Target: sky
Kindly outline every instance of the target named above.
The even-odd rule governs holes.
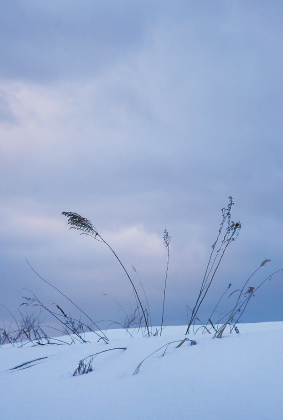
[[[282,268],[283,208],[282,76],[283,6],[279,1],[175,1],[92,0],[72,1],[11,0],[0,3],[0,184],[1,192],[0,223],[0,304],[0,318],[6,322],[12,318],[8,310],[16,317],[24,296],[35,294],[47,305],[60,304],[68,311],[76,310],[31,270],[27,260],[38,274],[58,288],[96,320],[115,320],[123,323],[124,316],[135,309],[133,290],[119,263],[104,244],[69,229],[63,211],[75,212],[90,220],[100,234],[113,248],[130,274],[143,301],[145,290],[154,324],[160,323],[168,251],[162,242],[165,227],[171,236],[164,323],[170,325],[185,324],[196,299],[221,219],[221,210],[233,196],[232,220],[241,222],[241,231],[237,240],[230,244],[202,306],[203,320],[210,312],[228,285],[238,291],[263,260],[271,259],[248,284],[255,287],[271,273]],[[245,322],[283,320],[283,275],[279,274],[259,289],[243,316]],[[223,311],[230,307],[235,295],[225,301]]]

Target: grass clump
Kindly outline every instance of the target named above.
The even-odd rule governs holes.
[[[19,311],[20,315],[20,320],[18,321],[7,308],[3,304],[2,306],[9,312],[13,319],[15,323],[11,323],[3,328],[0,328],[0,346],[6,344],[10,344],[15,347],[16,346],[18,347],[23,345],[27,342],[40,344],[44,344],[51,341],[50,340],[47,335],[42,322],[40,318],[41,313],[35,315],[34,312],[31,313]]]
[[[169,247],[171,239],[171,235],[170,237],[169,234],[166,228],[165,227],[163,239],[164,240],[164,244],[166,248],[167,252],[167,261],[165,277],[164,286],[164,292],[163,301],[162,314],[161,321],[160,336],[162,333],[162,331],[164,319],[165,301],[166,295],[166,289],[167,281],[169,266]]]
[[[128,349],[126,348],[118,347],[120,348],[114,348],[101,351],[91,355],[79,361],[78,367],[76,369],[73,374],[73,376],[77,376],[81,375],[86,374],[93,371],[93,360],[99,355],[106,352],[116,350],[122,350],[124,351]]]
[[[222,218],[215,242],[213,244],[197,298],[191,312],[186,331],[187,335],[199,323],[197,330],[202,329],[203,333],[213,334],[215,338],[222,338],[223,334],[228,326],[231,331],[239,332],[238,325],[239,321],[255,293],[266,281],[271,280],[273,276],[283,270],[276,271],[270,275],[256,287],[248,284],[258,271],[267,264],[270,260],[266,258],[244,283],[243,288],[235,290],[231,293],[231,282],[221,295],[206,323],[202,323],[199,316],[199,312],[218,271],[220,265],[229,245],[237,239],[241,229],[241,223],[232,221],[231,211],[234,204],[231,195],[225,208],[221,208]],[[86,343],[84,332],[91,331],[107,345],[109,341],[107,336],[91,318],[72,300],[55,286],[39,275],[27,260],[32,271],[44,282],[54,289],[66,299],[87,319],[86,323],[79,318],[75,318],[67,314],[61,306],[56,303],[55,308],[51,308],[44,304],[35,294],[30,291],[31,296],[24,296],[24,301],[21,306],[39,308],[39,315],[20,312],[21,319],[19,323],[13,316],[15,327],[11,324],[0,329],[0,345],[8,344],[21,346],[29,342],[34,345]],[[164,283],[160,328],[153,333],[149,305],[146,294],[141,283],[144,298],[142,301],[132,278],[117,254],[109,244],[98,232],[91,222],[87,219],[74,212],[62,212],[63,216],[67,217],[70,229],[78,230],[80,234],[89,236],[105,244],[121,266],[132,287],[137,307],[129,313],[114,299],[124,313],[124,320],[120,323],[113,321],[107,321],[123,327],[132,335],[129,331],[130,328],[139,329],[143,328],[147,336],[161,335],[164,328],[164,321],[166,294],[169,266],[171,237],[165,227],[163,241],[167,254],[167,259]],[[93,359],[101,352],[80,361],[74,376],[91,372]],[[230,291],[228,298],[237,297],[229,312],[214,319],[224,298],[227,297],[228,291]],[[46,313],[56,320],[60,328],[50,327],[39,320],[42,313]],[[69,336],[70,340],[50,339],[45,328],[52,328],[65,336]],[[179,348],[188,339],[180,340]],[[140,281],[137,270],[132,266],[135,273]]]
[[[138,304],[141,309],[143,316],[145,324],[146,329],[149,337],[150,333],[148,324],[148,320],[137,290],[128,272],[116,253],[112,248],[103,238],[97,231],[92,224],[88,219],[84,218],[78,214],[73,212],[62,212],[62,214],[68,218],[68,224],[70,225],[70,229],[75,229],[81,231],[81,234],[84,234],[90,236],[95,239],[100,241],[106,245],[110,250],[113,254],[121,266],[130,282],[134,291]]]
[[[186,332],[186,334],[189,334],[191,326],[193,325],[196,320],[200,320],[197,317],[198,312],[203,302],[212,283],[225,253],[229,245],[238,237],[241,227],[241,223],[239,222],[236,223],[231,220],[231,209],[234,204],[231,196],[230,195],[227,208],[222,208],[222,219],[216,240],[212,246],[212,250],[209,259],[205,272],[197,299],[193,308]]]
[[[217,302],[213,310],[206,323],[201,322],[198,312],[206,296],[226,251],[229,245],[237,239],[241,229],[241,222],[234,223],[231,219],[231,210],[234,203],[230,195],[227,207],[221,209],[222,219],[216,240],[212,246],[212,250],[208,262],[197,299],[193,308],[191,311],[191,315],[186,332],[186,334],[189,334],[191,327],[196,325],[198,321],[200,325],[195,332],[202,328],[203,333],[214,333],[214,338],[222,338],[224,332],[229,325],[230,333],[234,331],[239,334],[238,324],[244,312],[255,293],[266,281],[271,280],[274,275],[282,271],[283,269],[278,270],[270,275],[256,287],[250,286],[245,290],[249,282],[260,269],[270,262],[270,259],[265,259],[260,265],[245,282],[242,288],[235,290],[229,294],[228,299],[236,294],[237,298],[235,303],[229,312],[222,316],[218,317],[217,321],[213,321],[213,316],[218,308],[224,297],[231,288],[232,284],[230,283]]]
[[[221,338],[228,324],[229,325],[230,325],[232,320],[233,320],[235,313],[237,310],[241,297],[246,286],[252,277],[256,274],[258,270],[266,264],[266,263],[272,261],[268,259],[265,259],[261,264],[252,274],[247,280],[244,285],[242,289],[241,289],[237,300],[236,303],[229,316],[225,323],[221,326],[217,332],[216,330],[215,337],[217,338]],[[254,289],[254,287],[249,287],[248,291],[246,293],[252,296]],[[235,322],[234,329],[236,325],[236,323]]]

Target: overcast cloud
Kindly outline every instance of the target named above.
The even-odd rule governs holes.
[[[263,268],[254,284],[282,267],[283,208],[282,75],[283,5],[278,1],[115,1],[24,1],[2,2],[0,17],[0,105],[1,271],[0,302],[16,313],[27,287],[48,303],[60,301],[55,292],[37,278],[26,263],[25,257],[42,276],[65,292],[96,319],[120,319],[119,308],[107,294],[127,308],[134,308],[131,287],[118,264],[103,244],[69,230],[61,211],[74,211],[91,220],[98,231],[112,246],[133,276],[137,286],[141,280],[150,304],[154,323],[160,322],[167,253],[162,238],[165,226],[171,237],[165,324],[186,324],[186,306],[194,303],[221,220],[221,208],[227,205],[229,196],[233,197],[232,219],[243,223],[239,238],[228,249],[207,299],[204,313],[208,312],[229,283],[238,289],[265,258],[273,260]],[[258,291],[245,315],[244,321],[283,320],[283,276],[279,275]],[[3,307],[0,311],[2,319],[10,319]],[[140,280],[132,269],[132,265],[137,269]]]

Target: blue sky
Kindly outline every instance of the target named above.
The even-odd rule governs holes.
[[[243,224],[238,238],[228,249],[203,308],[204,314],[208,313],[229,283],[237,290],[265,258],[271,259],[251,285],[255,285],[274,271],[283,268],[282,249],[282,188],[283,184],[282,101],[282,3],[278,1],[108,1],[24,1],[2,2],[0,17],[0,162],[1,213],[0,225],[1,269],[0,302],[16,314],[27,287],[50,305],[61,299],[34,275],[26,263],[26,257],[37,272],[67,294],[96,319],[120,319],[122,315],[114,298],[127,310],[135,306],[130,285],[115,260],[103,244],[69,230],[61,211],[74,211],[90,219],[100,234],[110,243],[133,276],[138,288],[141,280],[148,297],[154,322],[158,324],[161,312],[166,261],[166,252],[162,238],[165,226],[171,236],[165,324],[185,324],[187,317],[186,305],[193,306],[221,220],[221,208],[227,205],[229,196],[233,197],[232,219]],[[258,291],[244,317],[244,321],[283,320],[283,294],[282,275],[278,275]],[[7,320],[10,314],[2,307],[1,318]],[[137,269],[140,279],[132,269],[132,265]],[[69,311],[68,302],[61,302]]]

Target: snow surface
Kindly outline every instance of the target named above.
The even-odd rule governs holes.
[[[161,337],[143,337],[141,332],[133,333],[133,338],[124,330],[108,330],[109,344],[97,341],[97,337],[92,333],[86,333],[87,344],[32,346],[28,344],[21,348],[5,345],[0,348],[0,418],[7,420],[59,420],[63,419],[74,420],[96,419],[101,420],[169,419],[220,420],[283,420],[283,321],[270,323],[244,324],[239,325],[240,334],[226,332],[221,339],[213,339],[212,335],[199,333],[185,336],[186,326],[166,327]],[[126,347],[128,350],[115,350],[102,353],[93,360],[93,372],[79,376],[72,376],[80,360],[92,354],[115,347]],[[138,374],[134,375],[135,370],[141,361],[159,348],[172,341],[178,341],[170,345],[163,356],[165,347],[145,360],[140,367]],[[192,346],[188,340],[180,347],[175,347],[186,337],[197,342]],[[30,361],[35,361],[15,369],[14,368]]]

